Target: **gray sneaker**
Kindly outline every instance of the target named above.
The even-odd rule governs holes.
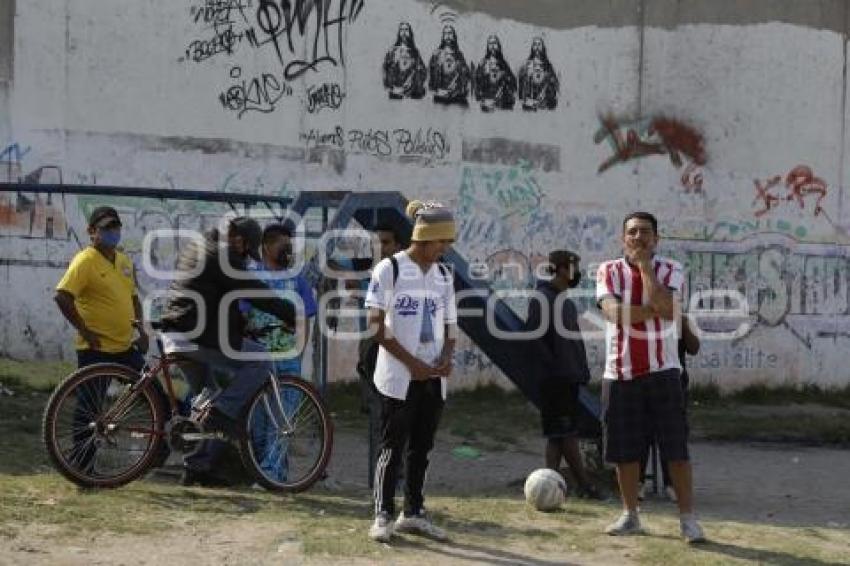
[[[684,540],[688,543],[696,543],[705,542],[706,540],[703,530],[696,518],[692,516],[688,517],[684,517],[680,519],[681,534]]]
[[[644,534],[644,532],[641,526],[639,516],[636,514],[630,514],[624,511],[622,514],[615,522],[608,525],[605,530],[606,533],[613,536],[618,536]]]
[[[387,543],[390,541],[393,531],[393,523],[389,513],[382,512],[377,515],[368,533],[369,538],[377,542]]]
[[[430,519],[426,514],[424,510],[415,515],[406,516],[403,511],[399,516],[395,523],[394,531],[403,533],[416,534],[438,541],[443,542],[448,541],[449,538],[446,532],[432,523]]]

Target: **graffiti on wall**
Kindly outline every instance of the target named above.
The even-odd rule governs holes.
[[[224,108],[234,112],[239,119],[247,112],[271,113],[275,110],[279,101],[286,96],[292,96],[293,92],[292,86],[278,74],[266,72],[254,77],[243,77],[242,66],[234,65],[229,72],[231,83],[226,90],[219,94],[219,100]]]
[[[468,107],[470,91],[484,113],[502,110],[513,110],[518,98],[525,111],[552,110],[558,105],[559,81],[548,56],[543,37],[532,38],[529,55],[514,72],[504,55],[501,41],[497,34],[491,34],[486,41],[482,58],[478,63],[469,63],[460,48],[453,17],[443,22],[440,43],[430,57],[427,67],[417,46],[412,25],[408,22],[399,22],[394,41],[385,55],[382,68],[383,86],[391,100],[422,99],[429,89],[436,104]]]
[[[346,29],[356,22],[365,5],[365,0],[289,0],[282,2],[271,0],[205,0],[190,7],[188,16],[198,35],[190,40],[178,61],[199,64],[212,59],[231,58],[246,50],[270,54],[275,66],[254,74],[246,72],[240,64],[231,65],[228,71],[228,84],[218,97],[221,105],[241,119],[246,112],[272,113],[284,97],[290,97],[303,86],[295,80],[311,72],[320,73],[327,68],[344,67],[346,62],[344,40]],[[338,83],[307,84],[303,101],[307,110],[312,113],[322,108],[339,108],[345,93]],[[254,54],[246,54],[246,59],[254,59]]]
[[[424,98],[426,90],[427,70],[416,43],[411,25],[407,22],[401,22],[399,26],[395,42],[385,55],[383,66],[383,84],[390,99],[402,99],[406,98],[419,99]]]
[[[707,162],[707,156],[702,135],[694,128],[675,119],[662,116],[633,120],[619,120],[610,115],[600,117],[600,127],[594,135],[594,144],[607,142],[612,151],[611,155],[600,164],[597,171],[601,174],[615,165],[652,156],[667,156],[674,167],[682,171],[681,182],[686,192],[703,193],[703,177],[701,169]]]
[[[832,337],[839,331],[847,331],[845,320],[850,313],[850,248],[828,244],[801,244],[781,234],[736,242],[714,242],[676,241],[672,246],[686,267],[688,296],[692,296],[696,292],[714,289],[729,289],[737,291],[746,298],[751,318],[756,327],[772,328],[783,327],[805,347],[810,348],[813,338]],[[714,298],[689,307],[716,308],[737,308],[725,297],[719,305]]]
[[[6,182],[15,182],[21,177],[22,173],[21,164],[24,158],[32,149],[28,146],[24,147],[19,143],[15,142],[6,145],[0,152],[0,179]]]
[[[437,128],[396,128],[392,129],[372,128],[365,129],[355,128],[344,129],[341,125],[325,131],[315,128],[300,133],[299,138],[308,150],[315,149],[328,149],[368,155],[381,158],[394,158],[401,162],[414,161],[420,163],[427,163],[443,160],[447,158],[451,148],[445,131]]]
[[[496,110],[513,110],[516,101],[517,85],[517,79],[504,57],[500,40],[497,35],[491,35],[487,39],[484,55],[480,62],[473,70],[473,82],[475,98],[480,104],[481,111],[490,112]]]
[[[785,176],[777,175],[765,180],[754,180],[755,196],[752,203],[753,208],[759,207],[752,214],[757,218],[763,216],[787,203],[798,205],[799,209],[806,210],[816,217],[825,212],[821,204],[828,194],[828,184],[822,179],[814,175],[813,169],[806,165],[797,165],[788,172]]]
[[[528,162],[522,161],[512,167],[493,167],[467,166],[463,169],[458,195],[459,239],[471,253],[482,259],[500,249],[513,248],[543,253],[554,247],[566,247],[578,252],[599,253],[615,240],[615,227],[605,215],[597,213],[577,214],[574,208],[563,202],[549,200],[540,179]]]
[[[702,223],[699,237],[706,241],[735,241],[761,233],[780,233],[797,240],[804,238],[810,233],[805,225],[782,219],[761,218],[757,219],[721,220],[712,224]]]
[[[54,239],[67,240],[72,237],[67,224],[64,213],[64,195],[18,193],[0,193],[0,237],[8,237],[12,236],[39,239]]]

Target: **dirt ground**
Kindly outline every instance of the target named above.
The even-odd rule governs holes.
[[[846,474],[850,467],[850,451],[780,445],[701,443],[692,444],[698,512],[704,519],[783,526],[846,529],[850,540],[850,492],[846,485]],[[28,526],[11,537],[0,537],[0,564],[66,565],[175,564],[375,564],[377,559],[352,559],[305,557],[296,530],[283,523],[273,530],[257,529],[250,517],[212,526],[190,523],[163,536],[98,534],[60,545],[52,541],[51,528]],[[461,443],[444,437],[434,452],[426,492],[436,496],[506,494],[521,492],[521,483],[526,474],[541,465],[543,440],[532,436],[511,452],[481,449],[478,458],[463,457],[455,451]],[[457,542],[445,545],[406,543],[414,552],[393,553],[380,563],[421,564],[425,555],[430,564],[522,564],[533,565],[576,564],[626,564],[635,562],[634,545],[612,540],[610,546],[593,553],[552,556],[527,548],[474,545]],[[346,430],[338,433],[326,488],[363,494],[364,535],[369,513],[367,482],[366,442],[360,436]],[[673,512],[673,504],[652,496],[643,504],[646,527],[653,530],[653,519]],[[618,511],[616,502],[610,503],[611,519]]]
[[[691,456],[694,468],[695,498],[698,511],[701,516],[727,520],[756,521],[767,524],[850,528],[850,487],[847,482],[847,475],[850,470],[850,450],[842,450],[779,444],[700,443],[691,443]],[[543,439],[530,437],[523,443],[524,449],[507,452],[489,452],[482,449],[482,457],[475,459],[461,459],[451,453],[458,445],[449,439],[438,444],[433,455],[426,491],[437,494],[467,494],[473,492],[502,491],[511,484],[520,493],[525,476],[532,470],[543,466]],[[352,478],[346,481],[367,488],[365,445],[354,435],[341,435],[336,445],[331,470],[332,478]],[[649,498],[647,506],[673,506],[660,498]]]

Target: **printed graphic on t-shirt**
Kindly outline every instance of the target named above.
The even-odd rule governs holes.
[[[396,297],[394,308],[397,314],[401,316],[414,316],[417,314],[419,306],[419,301],[407,294],[401,294]]]

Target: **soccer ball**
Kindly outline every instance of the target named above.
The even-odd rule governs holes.
[[[545,468],[533,471],[527,478],[524,487],[525,498],[528,504],[540,511],[551,511],[557,509],[565,502],[567,493],[567,486],[561,474],[551,469]]]

